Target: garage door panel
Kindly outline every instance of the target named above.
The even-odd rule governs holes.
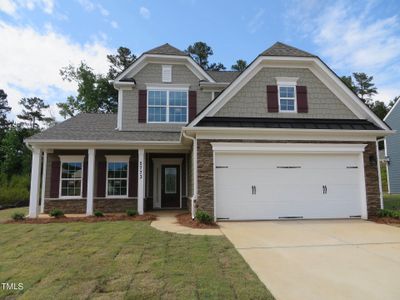
[[[361,204],[360,169],[357,155],[286,154],[217,154],[216,159],[216,165],[223,168],[216,168],[216,210],[218,218],[228,218],[233,220],[250,219],[276,219],[284,217],[321,218],[347,218],[351,216],[361,215]]]

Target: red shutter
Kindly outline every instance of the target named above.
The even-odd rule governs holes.
[[[128,190],[129,197],[136,197],[137,195],[137,186],[138,182],[137,178],[138,174],[138,170],[137,161],[130,161],[129,164],[129,175],[128,179],[129,181],[128,186],[129,192]]]
[[[97,197],[105,197],[106,185],[106,163],[105,161],[101,161],[98,163],[97,178]]]
[[[267,104],[268,112],[279,112],[278,93],[278,89],[276,85],[267,85]]]
[[[189,122],[193,120],[197,114],[197,95],[196,91],[189,91]]]
[[[59,198],[60,180],[60,161],[54,161],[52,162],[51,171],[51,175],[50,194],[50,198]]]
[[[307,91],[307,90],[306,86],[298,86],[296,87],[297,99],[297,112],[302,113],[307,113],[308,111]]]
[[[146,123],[147,107],[147,90],[139,90],[138,112],[138,119],[139,123]]]
[[[88,169],[88,165],[87,161],[84,161],[83,168],[82,189],[82,197],[86,197],[87,195],[87,179]]]

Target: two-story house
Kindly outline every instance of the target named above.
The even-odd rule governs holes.
[[[354,93],[348,89],[332,70],[315,55],[281,43],[276,43],[258,56],[243,72],[219,71],[205,71],[187,54],[167,44],[144,53],[114,80],[114,86],[118,91],[118,114],[80,114],[26,140],[33,152],[29,216],[36,217],[40,211],[47,212],[56,207],[67,213],[85,213],[91,216],[96,209],[105,212],[123,212],[129,208],[137,209],[139,213],[154,209],[186,208],[193,213],[198,209],[206,211],[216,219],[243,220],[299,218],[366,218],[374,215],[381,206],[376,140],[391,133],[390,128],[368,109]]]

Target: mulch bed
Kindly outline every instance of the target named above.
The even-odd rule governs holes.
[[[371,218],[371,221],[373,221],[377,223],[384,224],[392,225],[396,226],[400,226],[400,219],[387,217],[383,217],[381,218]]]
[[[132,217],[125,215],[106,215],[103,217],[97,217],[93,216],[87,217],[72,217],[50,218],[44,218],[30,219],[28,218],[24,220],[19,221],[9,220],[3,223],[8,224],[40,224],[59,223],[63,223],[82,222],[91,223],[109,221],[152,221],[157,219],[156,215],[148,214],[139,215]]]
[[[177,220],[179,224],[188,227],[202,229],[216,229],[220,227],[214,222],[209,224],[207,224],[201,223],[196,220],[193,220],[190,213],[183,213],[185,214],[180,214],[176,216]]]

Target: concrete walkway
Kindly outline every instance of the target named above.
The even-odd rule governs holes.
[[[183,211],[173,211],[167,210],[165,211],[156,211],[150,213],[157,216],[157,220],[151,222],[151,226],[161,231],[166,231],[181,234],[203,235],[218,236],[222,235],[221,229],[202,229],[192,228],[180,225],[177,221],[176,215],[183,213]]]
[[[293,300],[302,299],[361,299],[389,299],[400,299],[399,271],[400,267],[400,228],[361,220],[318,220],[314,221],[290,221],[240,222],[229,222],[219,223],[222,232],[226,235],[253,270],[277,299]]]

